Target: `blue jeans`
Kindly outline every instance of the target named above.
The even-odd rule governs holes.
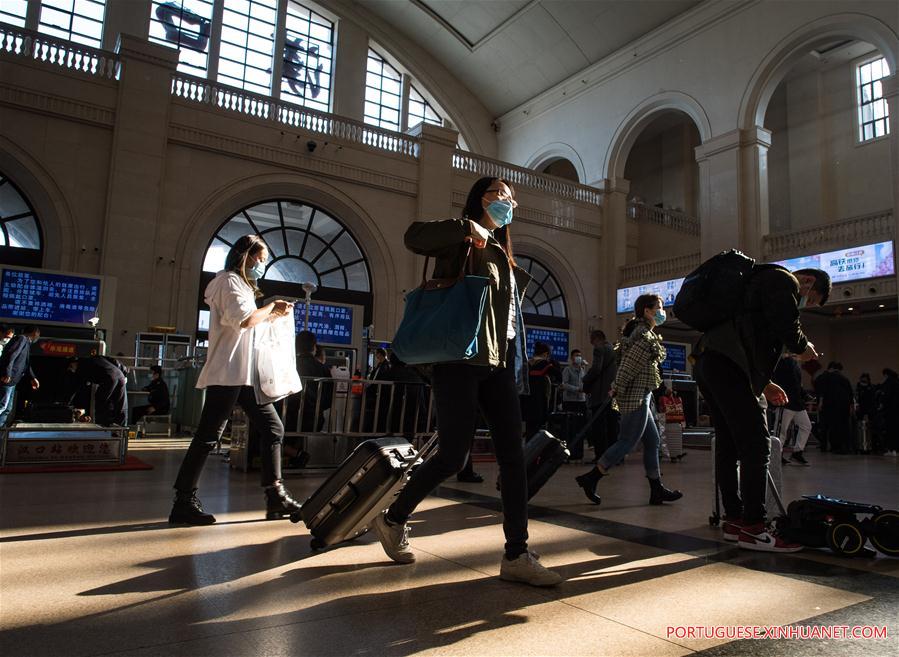
[[[16,385],[0,385],[0,427],[5,426],[7,420],[13,409],[14,396]]]
[[[640,407],[636,410],[622,415],[618,440],[614,443],[603,453],[598,462],[604,471],[608,471],[617,464],[636,447],[637,443],[642,440],[643,444],[643,459],[646,476],[651,479],[656,479],[660,478],[659,455],[660,437],[656,423],[651,411],[653,407],[652,394],[648,392]]]

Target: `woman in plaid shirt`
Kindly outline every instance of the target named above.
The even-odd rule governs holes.
[[[662,299],[657,295],[640,295],[635,301],[634,316],[626,325],[619,346],[620,361],[610,393],[616,399],[622,416],[619,438],[602,455],[593,469],[575,479],[590,501],[598,505],[602,500],[596,493],[596,484],[642,440],[644,466],[651,490],[650,504],[659,505],[667,501],[674,501],[682,497],[682,492],[665,489],[660,480],[659,457],[660,436],[654,418],[652,392],[662,384],[658,366],[667,355],[655,328],[666,320]]]

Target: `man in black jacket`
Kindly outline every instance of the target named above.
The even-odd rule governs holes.
[[[74,358],[70,360],[68,368],[75,376],[70,380],[74,388],[67,391],[69,404],[85,383],[96,384],[95,403],[96,423],[102,426],[124,425],[126,421],[126,367],[114,358],[96,355],[87,358]]]
[[[593,363],[583,379],[583,388],[587,395],[588,416],[592,417],[609,398],[609,392],[617,371],[617,360],[614,348],[607,340],[603,330],[593,330],[590,336],[590,341],[593,346]],[[612,444],[617,440],[620,418],[619,412],[610,403],[605,405],[600,416],[593,419],[592,432],[592,442],[595,453],[598,457]]]
[[[818,397],[818,412],[825,435],[822,447],[829,445],[831,451],[836,454],[849,454],[851,450],[851,413],[853,409],[854,396],[851,382],[842,372],[842,364],[831,360],[826,371],[820,374],[815,380],[815,391]]]
[[[770,379],[785,348],[802,360],[816,359],[817,353],[802,331],[800,320],[800,308],[824,305],[831,289],[830,278],[825,271],[805,268],[792,274],[782,267],[764,265],[755,267],[741,294],[741,309],[734,318],[712,328],[703,335],[694,351],[695,358],[694,375],[710,408],[716,431],[716,472],[725,512],[723,527],[724,537],[747,549],[777,552],[793,552],[801,549],[800,545],[787,542],[766,526],[765,499],[770,448],[766,415],[766,401],[778,406],[787,403],[787,394]],[[739,485],[737,469],[738,461],[740,465]]]

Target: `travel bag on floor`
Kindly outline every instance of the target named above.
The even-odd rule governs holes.
[[[569,457],[569,452],[565,442],[557,438],[545,430],[540,430],[524,445],[524,458],[527,472],[528,492],[528,499],[532,498],[546,483]]]
[[[389,437],[363,441],[352,453],[304,503],[300,512],[291,515],[291,521],[295,523],[302,519],[313,535],[312,548],[317,549],[352,539],[366,532],[376,516],[388,507],[407,481],[412,467],[425,458],[436,444],[436,432],[419,453],[405,438]]]

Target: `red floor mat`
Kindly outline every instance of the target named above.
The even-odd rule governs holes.
[[[133,471],[152,470],[153,466],[133,456],[126,456],[125,464],[78,464],[26,465],[8,466],[0,467],[0,474],[50,473],[55,472],[94,472],[117,471]]]

